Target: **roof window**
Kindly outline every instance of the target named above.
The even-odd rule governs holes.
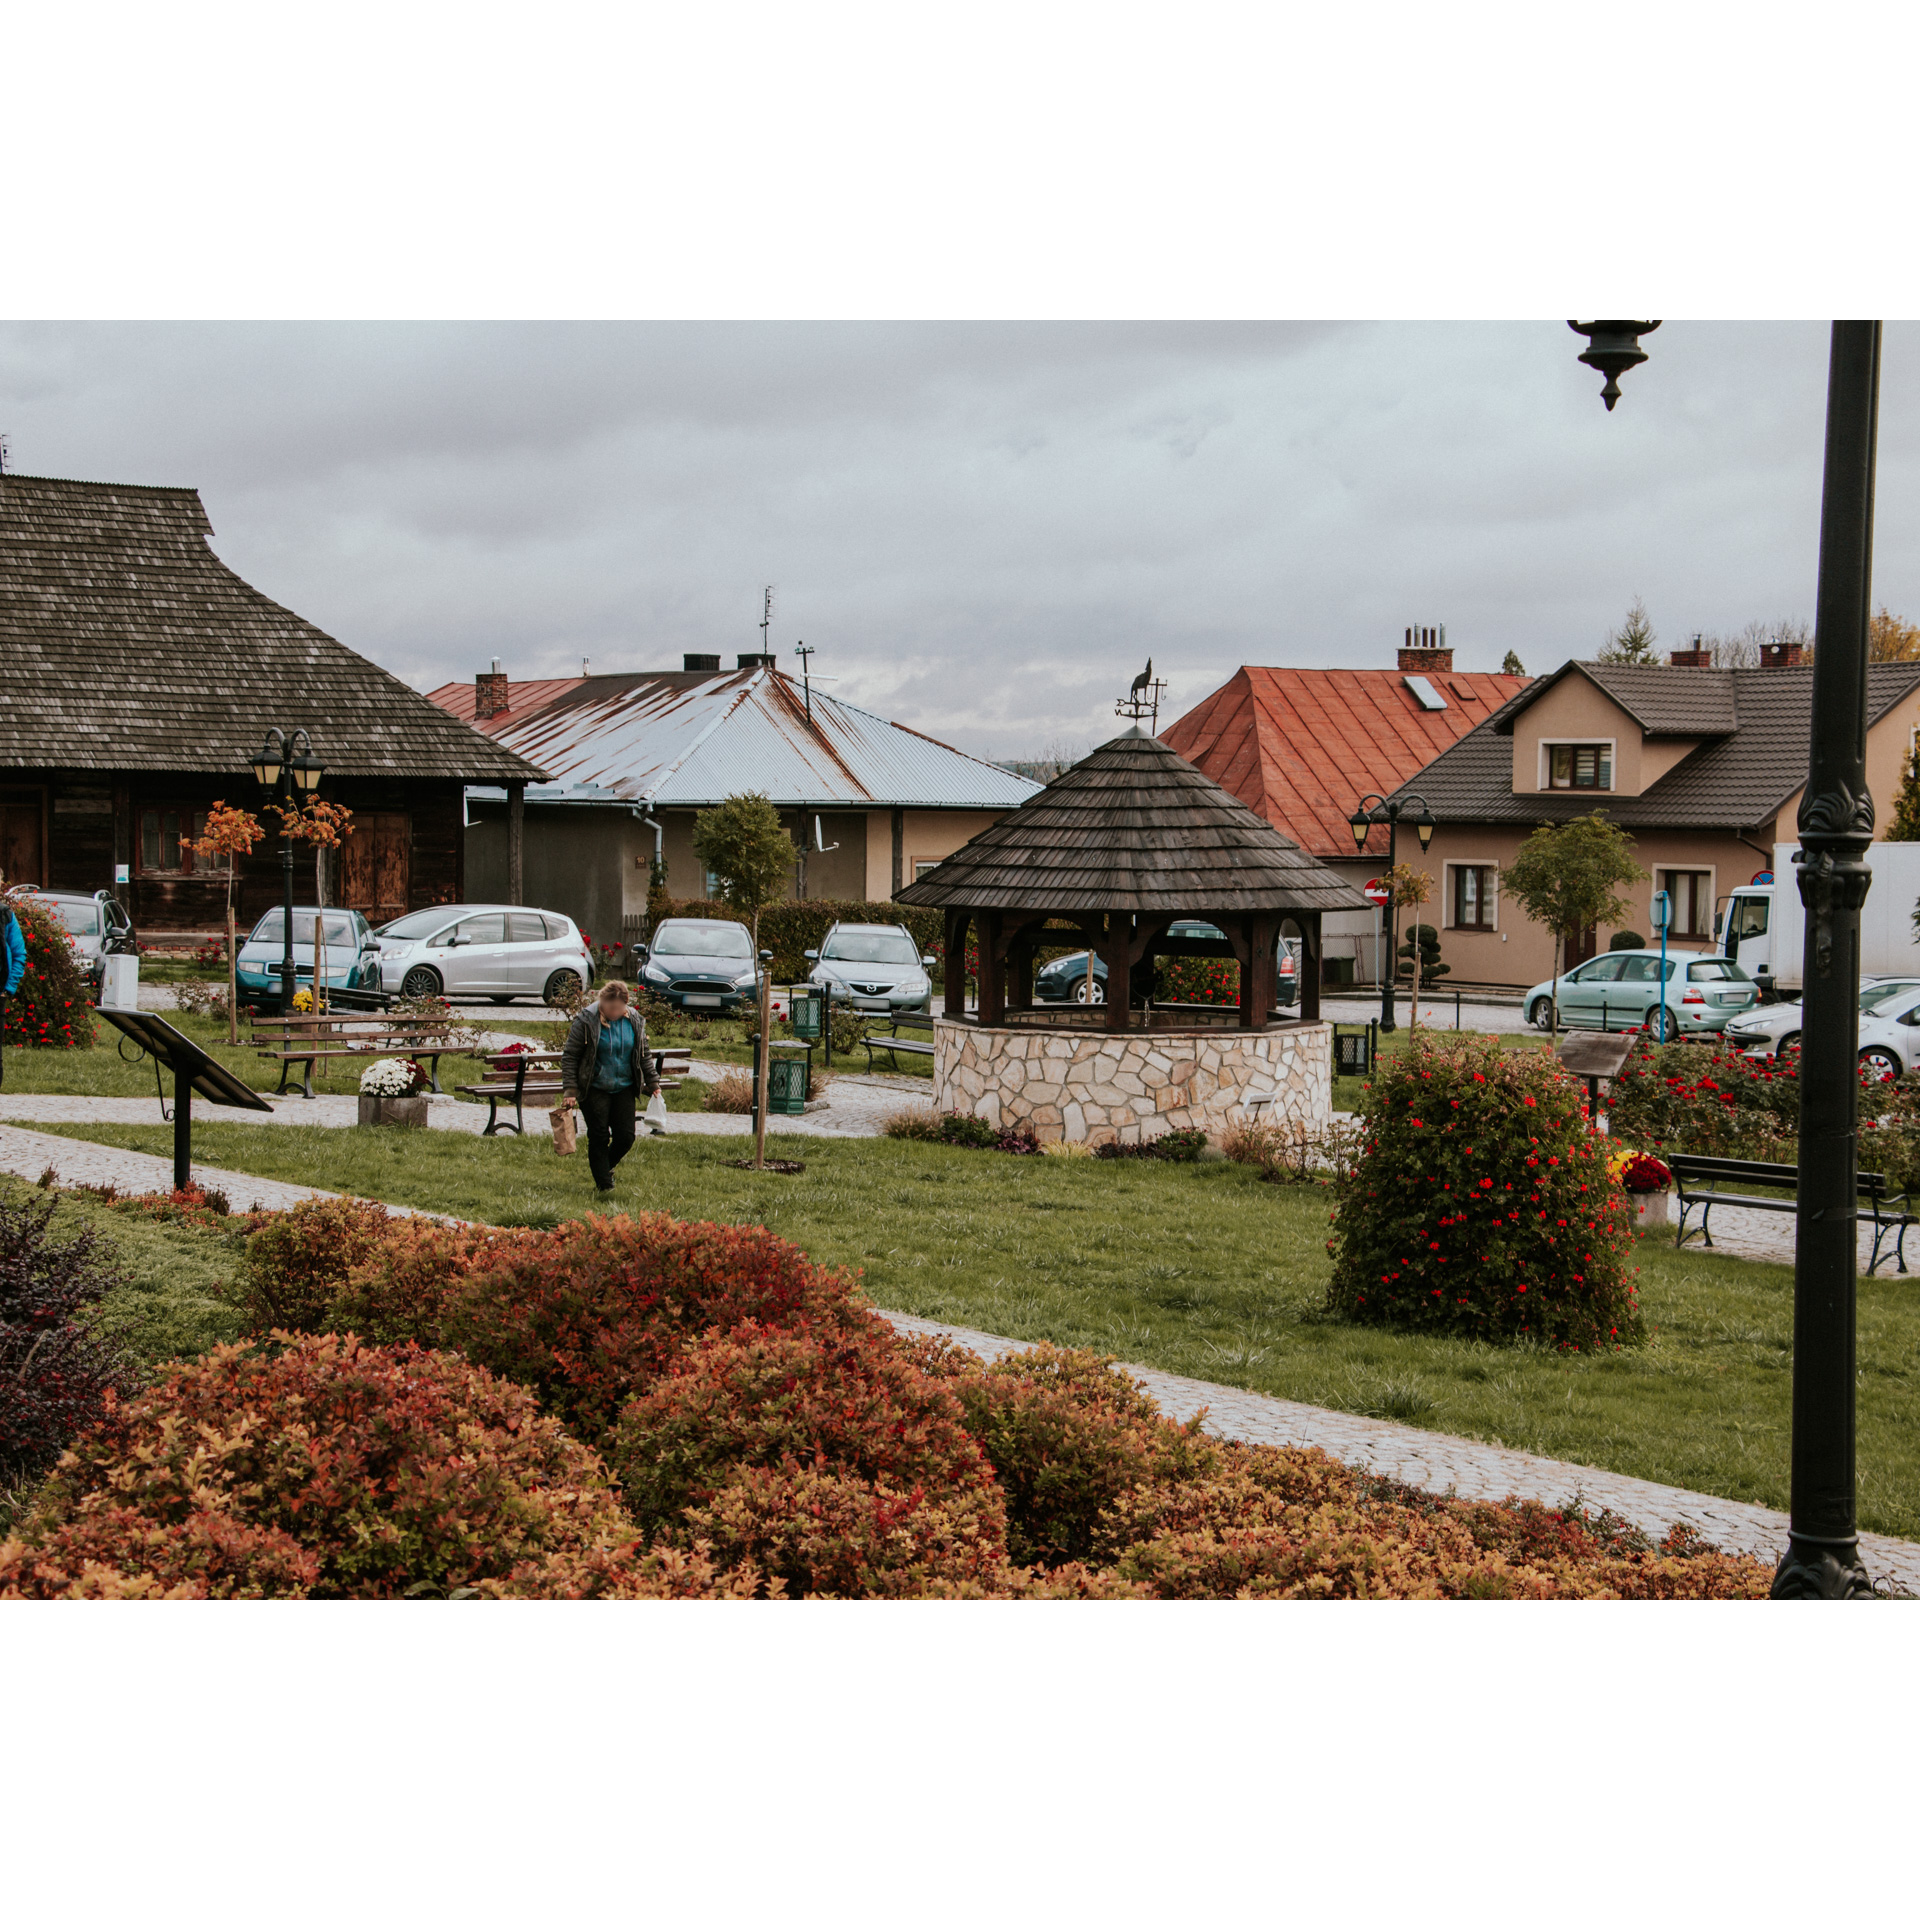
[[[1463,702],[1478,703],[1479,694],[1469,681],[1459,677],[1454,677],[1449,679],[1447,684],[1457,699]]]
[[[1449,704],[1426,676],[1415,674],[1402,674],[1403,683],[1423,709],[1430,712],[1445,710]]]

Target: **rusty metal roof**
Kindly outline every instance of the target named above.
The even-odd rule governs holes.
[[[711,806],[740,791],[763,792],[775,805],[992,809],[1014,808],[1039,790],[1037,784],[814,689],[810,721],[801,684],[775,668],[755,667],[727,673],[673,672],[602,674],[542,686],[547,698],[529,697],[529,682],[509,685],[507,712],[480,723],[497,743],[549,770],[552,782],[527,789],[528,802],[624,800],[637,805]],[[472,686],[456,682],[428,696],[449,712],[472,714]]]

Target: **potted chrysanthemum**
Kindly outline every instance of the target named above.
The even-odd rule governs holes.
[[[1653,1154],[1633,1149],[1623,1149],[1609,1157],[1608,1172],[1611,1181],[1636,1203],[1637,1225],[1643,1228],[1666,1226],[1671,1223],[1670,1199],[1671,1171],[1665,1163]]]
[[[389,1057],[367,1066],[359,1081],[358,1124],[362,1126],[399,1125],[425,1128],[428,1122],[428,1102],[423,1093],[429,1081],[417,1062]]]

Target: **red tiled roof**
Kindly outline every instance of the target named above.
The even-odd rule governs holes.
[[[1390,794],[1529,684],[1527,677],[1492,673],[1430,672],[1426,676],[1448,704],[1430,712],[1417,702],[1398,669],[1326,670],[1242,667],[1229,682],[1159,734],[1162,740],[1309,852],[1323,859],[1356,857],[1349,819],[1364,793]],[[1385,858],[1385,830],[1376,828],[1367,850]]]
[[[431,691],[426,697],[445,711],[491,737],[570,688],[582,684],[580,675],[567,678],[509,682],[507,708],[483,720],[476,718],[477,690],[473,680],[451,682]]]

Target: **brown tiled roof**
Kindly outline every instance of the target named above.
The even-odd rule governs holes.
[[[1349,820],[1363,794],[1389,792],[1528,685],[1525,677],[1486,673],[1429,673],[1424,676],[1448,704],[1437,711],[1424,708],[1406,685],[1406,673],[1381,669],[1316,670],[1243,666],[1231,680],[1162,732],[1160,738],[1300,846],[1320,858],[1353,858]],[[1384,857],[1387,839],[1383,828],[1376,833],[1377,851]]]
[[[1509,731],[1514,718],[1569,674],[1577,673],[1589,679],[1636,721],[1648,736],[1708,737],[1733,733],[1740,724],[1736,703],[1736,678],[1741,671],[1690,667],[1626,666],[1595,662],[1570,661],[1554,673],[1533,681],[1505,710],[1500,723]]]
[[[448,778],[479,782],[543,778],[542,770],[474,731],[390,674],[251,587],[220,562],[207,543],[212,531],[196,491],[8,475],[0,476],[0,765],[231,772],[259,749],[269,727],[306,727],[319,756],[334,775]]]
[[[1640,679],[1724,680],[1737,719],[1736,729],[1706,741],[1641,795],[1512,791],[1512,718],[1532,698],[1532,688],[1401,786],[1401,796],[1420,795],[1441,821],[1526,825],[1557,821],[1600,809],[1624,828],[1699,828],[1741,831],[1766,825],[1806,779],[1810,738],[1812,668],[1711,671],[1707,669],[1618,669]],[[1868,667],[1868,724],[1874,724],[1920,684],[1920,663],[1893,663]]]
[[[1083,912],[1173,913],[1211,919],[1229,913],[1364,910],[1365,897],[1161,741],[1134,732],[1106,743],[895,897],[915,906]]]

